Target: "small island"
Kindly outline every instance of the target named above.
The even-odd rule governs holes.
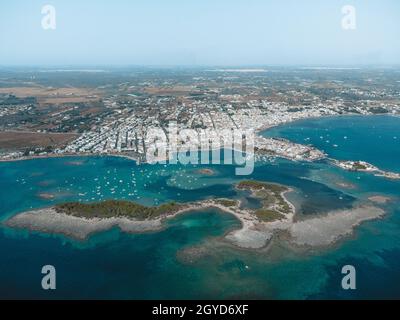
[[[205,169],[199,169],[197,172],[200,174],[204,175],[211,176],[215,174],[214,170],[207,168],[203,168]]]
[[[54,206],[54,210],[58,213],[65,214],[88,219],[97,218],[129,218],[141,221],[155,219],[175,214],[186,207],[185,205],[174,202],[166,203],[159,206],[149,207],[138,204],[134,202],[121,200],[106,200],[106,201],[94,203],[85,203],[75,202],[65,203]]]
[[[290,191],[290,188],[276,184],[250,180],[244,180],[234,186],[239,191],[250,191],[250,196],[260,202],[261,206],[257,209],[242,208],[240,199],[227,199],[221,198],[185,203],[170,202],[155,206],[145,206],[132,201],[120,200],[109,200],[91,203],[76,202],[62,203],[51,207],[23,213],[17,215],[4,222],[5,226],[50,233],[59,233],[80,240],[88,238],[91,234],[109,229],[115,226],[126,232],[135,232],[156,231],[162,229],[165,221],[185,212],[194,211],[210,208],[214,208],[234,215],[242,224],[242,229],[234,231],[226,237],[241,247],[263,246],[270,237],[269,233],[263,234],[255,244],[251,244],[254,235],[262,235],[257,225],[265,223],[272,223],[291,219],[294,214],[294,207],[285,199],[284,194]]]
[[[389,179],[396,179],[394,180],[400,179],[400,174],[398,173],[386,171],[382,170],[375,166],[367,162],[363,161],[343,161],[333,160],[332,163],[337,166],[345,170],[359,172],[365,172],[374,174],[376,176],[383,177]]]
[[[89,203],[73,202],[59,204],[49,208],[40,209],[18,214],[2,223],[8,227],[48,233],[61,234],[81,241],[86,239],[92,234],[118,227],[121,231],[129,233],[138,233],[159,231],[165,227],[165,221],[185,212],[201,211],[205,209],[212,208],[234,215],[241,223],[241,227],[226,234],[222,240],[232,245],[247,249],[260,249],[266,246],[275,234],[284,232],[288,235],[287,240],[293,245],[310,247],[328,246],[344,236],[351,234],[355,226],[364,221],[379,218],[385,213],[382,209],[371,206],[360,206],[356,208],[334,212],[296,222],[294,218],[296,210],[293,204],[285,197],[286,193],[291,192],[291,188],[279,184],[250,180],[245,180],[236,184],[235,188],[238,192],[238,198],[229,199],[219,198],[186,203],[169,202],[156,206],[145,206],[131,201],[119,200],[108,200],[101,202]],[[249,192],[247,196],[256,200],[260,205],[256,208],[243,207],[240,195],[242,191]]]

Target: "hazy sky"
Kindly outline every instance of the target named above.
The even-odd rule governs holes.
[[[326,0],[110,0],[60,0],[48,1],[26,0],[0,0],[0,65],[109,65],[289,65],[364,64],[400,64],[400,0],[360,0],[356,1]],[[47,4],[53,5],[56,10],[56,30],[43,30],[41,23],[42,19],[41,8]],[[344,30],[341,23],[343,16],[341,10],[344,5],[353,5],[356,9],[356,30]]]

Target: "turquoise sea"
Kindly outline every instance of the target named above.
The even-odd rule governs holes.
[[[363,173],[347,172],[332,166],[326,160],[315,163],[297,163],[285,160],[257,163],[252,179],[282,183],[296,189],[289,197],[295,203],[301,218],[355,205],[373,195],[391,196],[392,201],[383,206],[387,213],[384,219],[365,223],[358,227],[354,235],[329,249],[304,252],[295,252],[276,240],[269,251],[259,252],[240,250],[223,244],[219,239],[227,232],[241,225],[234,217],[214,210],[186,214],[171,220],[163,231],[136,235],[122,233],[117,228],[94,235],[86,242],[74,241],[58,235],[49,235],[0,227],[0,298],[98,299],[206,299],[243,298],[282,299],[313,299],[400,298],[400,181],[388,180]],[[233,189],[232,184],[248,177],[235,176],[235,166],[225,165],[204,166],[160,165],[137,165],[134,161],[117,157],[69,157],[0,163],[0,221],[25,210],[50,206],[55,203],[76,200],[91,202],[111,198],[132,200],[148,205],[156,205],[168,201],[191,201],[214,197],[243,197]],[[331,118],[304,120],[265,131],[264,135],[284,137],[296,142],[311,144],[325,151],[331,157],[339,159],[365,160],[383,169],[400,172],[400,118],[388,116],[376,116],[366,117],[344,116]],[[41,267],[48,264],[55,265],[57,272],[57,289],[53,291],[41,290]],[[357,271],[357,290],[344,291],[341,287],[341,267],[348,264],[354,265]],[[205,175],[198,171],[204,167],[214,169],[215,175]]]

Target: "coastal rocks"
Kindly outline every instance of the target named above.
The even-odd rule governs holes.
[[[302,246],[319,247],[331,245],[341,238],[352,234],[354,228],[365,221],[376,219],[382,217],[384,214],[384,210],[371,206],[363,206],[352,209],[332,212],[324,216],[318,217],[297,222],[292,225],[289,230],[291,237],[290,242],[296,245]]]
[[[163,220],[172,218],[184,212],[214,208],[233,215],[240,221],[242,226],[240,229],[232,231],[224,238],[236,246],[248,249],[258,249],[264,247],[274,234],[265,226],[274,226],[283,222],[288,223],[292,220],[295,210],[293,206],[285,197],[285,193],[290,191],[290,188],[280,185],[250,180],[251,181],[243,181],[236,185],[237,190],[250,190],[253,197],[261,201],[262,207],[258,209],[242,209],[240,201],[228,199],[213,199],[184,204],[164,204],[158,207],[143,207],[133,202],[123,201],[108,201],[90,204],[74,203],[67,203],[53,207],[19,214],[7,220],[4,224],[10,227],[50,233],[61,234],[77,239],[83,240],[94,233],[104,231],[117,226],[124,232],[135,233],[158,230],[163,227]]]
[[[197,262],[202,259],[206,258],[209,254],[211,252],[209,248],[208,248],[204,245],[200,245],[198,246],[188,247],[182,250],[178,251],[177,256],[178,261],[179,261],[185,264],[192,264]]]
[[[299,221],[294,221],[295,208],[291,202],[286,199],[285,194],[293,190],[285,186],[252,180],[245,180],[236,185],[236,190],[247,190],[251,192],[251,197],[257,199],[262,204],[261,208],[242,208],[241,201],[229,199],[211,199],[185,204],[164,204],[157,207],[145,207],[130,201],[109,201],[91,204],[69,203],[50,208],[22,213],[11,218],[3,223],[9,227],[49,233],[60,234],[79,240],[83,240],[95,233],[108,230],[114,227],[119,227],[123,232],[132,233],[140,233],[161,230],[164,226],[163,222],[186,212],[203,210],[213,208],[234,215],[241,223],[241,227],[226,234],[223,240],[237,247],[255,250],[265,248],[274,236],[282,231],[289,236],[284,240],[296,246],[315,247],[322,247],[332,245],[341,238],[351,235],[355,227],[365,221],[379,218],[384,215],[385,211],[372,205],[373,200],[377,203],[386,200],[379,197],[371,197],[367,205],[339,211],[334,211],[327,214]],[[205,253],[199,248],[191,252],[187,252],[190,257],[195,260]]]
[[[375,176],[382,177],[389,179],[397,180],[400,179],[400,174],[394,172],[384,171],[380,169],[375,166],[364,161],[344,161],[332,160],[332,163],[337,166],[345,170],[359,172],[366,172],[374,174]]]
[[[130,220],[126,218],[113,218],[101,219],[99,218],[87,219],[80,217],[76,217],[62,213],[57,212],[52,208],[48,208],[22,213],[17,215],[4,222],[4,225],[12,228],[25,229],[47,233],[61,234],[77,240],[85,240],[92,234],[99,232],[108,230],[117,225],[122,231],[129,232],[139,232],[154,231],[160,229],[162,226],[160,220],[138,221]]]
[[[239,230],[232,232],[226,236],[226,239],[235,245],[242,248],[251,249],[259,249],[265,247],[270,239],[271,239],[273,234],[270,232],[254,230],[249,228],[244,228]]]
[[[381,204],[385,204],[393,200],[392,198],[381,195],[373,195],[375,196],[371,196],[367,199],[369,200],[376,203]]]

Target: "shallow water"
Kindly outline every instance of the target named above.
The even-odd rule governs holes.
[[[239,222],[232,216],[211,210],[180,216],[168,223],[168,228],[160,232],[137,235],[124,234],[115,229],[93,236],[84,244],[61,237],[0,228],[0,297],[5,298],[194,298],[287,298],[291,299],[324,298],[359,298],[400,297],[399,277],[400,223],[399,212],[400,182],[379,178],[363,173],[347,172],[323,162],[308,164],[279,160],[274,163],[259,163],[250,178],[279,183],[293,187],[295,191],[290,197],[303,217],[349,207],[375,194],[391,196],[393,201],[384,206],[388,213],[384,219],[363,224],[352,237],[327,250],[297,254],[277,242],[268,253],[247,252],[218,244],[218,239],[231,229],[239,227]],[[247,177],[235,176],[234,166],[205,166],[214,170],[214,175],[203,175],[198,172],[199,166],[136,165],[132,160],[110,157],[76,157],[0,163],[0,219],[4,219],[16,213],[70,200],[95,201],[112,198],[133,200],[147,205],[154,205],[171,200],[190,201],[216,197],[240,197],[231,184]],[[307,142],[323,149],[332,157],[343,159],[365,160],[382,168],[400,172],[400,167],[394,159],[399,159],[400,150],[396,136],[400,137],[400,119],[387,116],[371,117],[347,117],[307,120],[272,129],[267,135],[278,135],[302,143]],[[340,288],[341,268],[345,264],[353,264],[357,270],[357,291],[345,291]],[[41,266],[51,264],[57,268],[57,290],[49,292],[41,290]],[[206,247],[207,254],[192,263],[186,263],[178,258],[182,250],[194,246]]]

